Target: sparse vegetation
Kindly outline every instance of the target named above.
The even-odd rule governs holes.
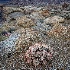
[[[64,69],[65,70],[69,70],[69,62],[70,46],[69,48],[70,42],[70,13],[68,9],[70,7],[66,5],[64,5],[62,9],[62,5],[51,5],[43,4],[45,5],[39,3],[39,5],[34,6],[34,5],[18,7],[19,6],[15,7],[4,7],[4,14],[6,19],[2,26],[0,28],[0,60],[0,69],[3,70],[14,70],[12,69],[19,70],[37,70],[35,69],[43,70],[47,70],[45,69],[52,70],[60,70]],[[32,0],[30,0],[31,3]],[[18,4],[17,2],[16,4]],[[42,5],[44,6],[41,6]]]

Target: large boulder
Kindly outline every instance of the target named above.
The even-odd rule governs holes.
[[[47,24],[50,23],[56,24],[55,23],[59,22],[61,22],[59,23],[64,22],[64,18],[59,16],[52,16],[54,17],[49,17],[43,21]]]

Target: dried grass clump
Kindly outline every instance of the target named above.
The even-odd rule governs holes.
[[[53,27],[48,33],[49,36],[54,36],[58,38],[59,38],[65,35],[66,33],[67,35],[67,28],[61,24],[58,23],[53,26]]]
[[[46,17],[50,16],[50,12],[47,10],[43,10],[42,12],[41,10],[41,15],[45,17]]]
[[[18,26],[25,27],[23,28],[28,28],[34,26],[35,25],[33,21],[31,20],[33,19],[28,18],[25,16],[23,17],[19,17],[21,18],[17,19],[17,22]]]
[[[44,20],[45,23],[47,24],[51,24],[51,22],[54,26],[55,24],[55,23],[59,22],[60,23],[64,22],[65,19],[63,17],[57,16],[52,16],[54,17],[49,17]]]
[[[37,42],[41,42],[42,41],[42,37],[41,39],[39,32],[31,28],[32,29],[28,28],[22,28],[16,31],[20,34],[21,34],[21,35],[18,41],[17,40],[17,45],[16,45],[18,49],[19,46],[19,48],[23,47],[21,48],[27,48],[27,47],[32,45],[33,44]]]

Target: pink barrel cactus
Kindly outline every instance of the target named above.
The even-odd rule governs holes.
[[[50,61],[52,60],[53,56],[53,48],[52,48],[49,46],[45,44],[39,43],[38,43],[34,44],[35,45],[28,47],[30,48],[26,51],[25,55],[25,59],[26,63],[31,64],[35,66],[41,65],[45,65]]]

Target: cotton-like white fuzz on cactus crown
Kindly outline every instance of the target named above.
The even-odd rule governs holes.
[[[53,54],[53,48],[50,47],[44,44],[38,43],[35,44],[35,45],[28,47],[30,48],[26,51],[25,56],[26,63],[32,64],[32,65],[36,66],[41,65],[45,65],[50,61],[52,60]]]

